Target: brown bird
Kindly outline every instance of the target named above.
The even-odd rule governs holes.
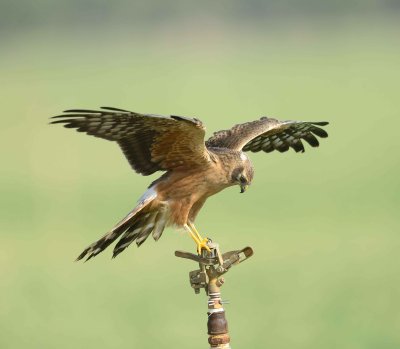
[[[75,109],[66,111],[61,115],[53,117],[57,119],[52,124],[60,123],[69,128],[118,143],[130,164],[136,172],[146,176],[158,171],[166,172],[151,184],[134,209],[103,237],[89,246],[78,256],[77,261],[85,257],[89,260],[101,252],[120,237],[112,255],[115,257],[135,241],[138,247],[152,234],[154,240],[158,240],[167,226],[183,228],[190,234],[197,246],[197,252],[201,254],[202,249],[208,249],[206,238],[202,238],[194,226],[195,219],[208,197],[215,194],[228,187],[236,185],[240,186],[240,192],[244,193],[252,181],[254,173],[253,167],[245,151],[284,152],[291,148],[298,152],[304,152],[303,140],[313,147],[319,147],[319,142],[316,136],[323,138],[328,136],[327,132],[318,126],[326,126],[328,122],[281,121],[272,118],[264,117],[258,120],[236,125],[230,129],[216,132],[205,142],[205,127],[199,119],[172,115],[164,116],[149,114],[142,114],[116,108],[102,107],[100,111]]]

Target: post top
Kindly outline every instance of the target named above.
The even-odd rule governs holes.
[[[190,283],[191,286],[197,295],[203,287],[208,295],[208,291],[210,282],[214,284],[216,283],[219,288],[224,283],[224,279],[220,277],[229,271],[232,266],[239,264],[251,257],[254,253],[252,247],[246,247],[240,250],[230,251],[222,254],[217,243],[210,241],[208,244],[210,251],[203,250],[201,255],[197,255],[189,252],[179,251],[175,251],[175,256],[180,258],[189,259],[198,263],[200,268],[189,273]]]

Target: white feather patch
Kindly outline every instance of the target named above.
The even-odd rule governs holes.
[[[157,193],[155,187],[155,186],[148,188],[146,192],[139,198],[138,203],[141,203],[146,202],[146,201],[155,199],[157,197]]]
[[[248,160],[248,159],[247,155],[243,152],[241,152],[240,157],[242,161],[244,161]]]

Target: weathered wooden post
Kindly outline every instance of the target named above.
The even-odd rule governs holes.
[[[221,298],[221,287],[225,281],[222,275],[228,272],[231,267],[240,263],[247,259],[253,255],[253,250],[249,247],[242,249],[221,254],[218,244],[209,240],[208,245],[211,251],[203,250],[202,255],[200,256],[188,252],[176,251],[175,254],[178,257],[189,259],[199,263],[200,269],[189,272],[190,284],[196,294],[200,294],[200,289],[204,288],[208,297],[208,317],[207,326],[209,338],[208,339],[211,348],[230,349],[230,338],[228,330],[228,326],[223,306],[223,302]]]

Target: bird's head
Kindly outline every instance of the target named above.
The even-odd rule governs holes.
[[[240,156],[240,161],[237,167],[236,166],[232,172],[231,181],[232,179],[232,184],[236,185],[236,184],[240,186],[241,190],[240,193],[244,193],[253,180],[254,172],[253,167],[248,157],[243,153],[241,153]]]

